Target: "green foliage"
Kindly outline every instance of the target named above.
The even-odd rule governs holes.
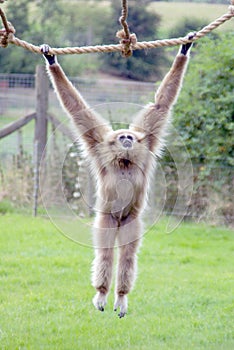
[[[13,2],[9,2],[7,9],[7,16],[12,22],[17,31],[16,35],[20,38],[38,45],[46,43],[53,47],[79,46],[100,44],[103,40],[101,35],[106,25],[105,19],[110,11],[110,7],[102,4],[90,2],[88,6],[86,1],[79,1],[79,5],[72,2],[41,0],[34,2],[27,0],[17,0]],[[38,55],[35,55],[26,50],[9,45],[8,49],[0,49],[1,72],[10,73],[34,73],[36,65],[42,62],[42,58]],[[97,71],[99,64],[97,56],[92,55],[73,58],[75,56],[65,57],[60,57],[60,61],[69,75],[75,75],[80,74],[85,70],[89,72]],[[79,7],[79,12],[73,10]]]
[[[14,47],[10,46],[6,49],[0,49],[1,72],[11,73],[15,73],[22,72],[29,73],[33,72],[30,66],[30,62],[32,58],[32,54],[29,53],[23,49],[17,49]],[[16,34],[20,37],[24,37],[27,38],[27,33],[29,30],[30,25],[29,24],[29,9],[28,5],[29,1],[27,0],[17,0],[13,2],[9,1],[7,8],[8,20],[13,23],[14,27],[18,30]]]
[[[29,12],[28,5],[29,1],[27,0],[17,0],[15,1],[9,1],[7,9],[7,13],[9,10],[9,14],[8,18],[10,22],[14,23],[15,28],[17,28],[17,35],[21,36],[26,32],[29,30]]]
[[[149,80],[154,79],[161,74],[160,68],[161,64],[165,58],[163,55],[162,50],[158,49],[156,50],[151,50],[150,54],[142,50],[134,51],[132,57],[128,58],[124,58],[118,53],[110,53],[102,57],[105,67],[105,72],[107,72],[124,77],[140,80]],[[130,1],[129,6],[129,11],[128,22],[131,32],[137,33],[138,39],[139,41],[144,40],[153,40],[153,38],[157,37],[157,31],[160,21],[159,16],[148,11],[144,5],[132,3]],[[121,27],[118,21],[121,13],[119,8],[113,0],[112,5],[112,12],[109,19],[109,23],[105,29],[103,35],[103,40],[108,43],[119,40],[114,38],[114,35]]]
[[[3,215],[8,213],[12,213],[14,212],[14,208],[11,202],[7,200],[1,200],[0,203],[0,215]]]
[[[234,131],[234,101],[233,97],[234,85],[234,63],[232,37],[231,33],[215,38],[205,38],[197,43],[191,52],[191,59],[181,94],[175,107],[173,119],[176,128],[179,132],[182,140],[188,151],[193,164],[193,173],[194,189],[188,211],[189,215],[201,218],[210,217],[217,223],[222,216],[226,224],[233,222],[234,213],[233,198],[233,185],[234,145],[233,141]],[[178,185],[171,180],[170,195],[173,196],[173,186],[176,190]],[[177,170],[172,163],[171,174],[177,174]],[[176,200],[177,191],[174,198],[169,198],[169,205],[172,200]],[[163,160],[170,161],[170,157],[168,154]]]
[[[193,17],[185,17],[181,19],[180,20],[169,32],[169,37],[182,37],[186,36],[189,32],[195,32],[200,30],[207,25],[207,21],[202,19],[200,19]]]
[[[127,347],[132,350],[188,350],[203,350],[232,349],[234,344],[233,329],[233,259],[234,239],[233,232],[222,228],[213,228],[203,225],[183,224],[171,235],[165,235],[165,222],[160,222],[145,237],[144,242],[139,254],[139,270],[136,285],[129,297],[129,311],[125,319],[119,320],[113,309],[113,287],[109,296],[108,304],[104,313],[94,310],[91,300],[95,292],[90,283],[90,267],[94,252],[89,248],[80,246],[70,241],[61,235],[49,220],[13,215],[5,215],[0,218],[0,236],[1,258],[0,271],[0,335],[1,349],[33,349],[37,350],[76,349],[94,350],[99,349],[122,349]],[[91,226],[87,225],[87,234]]]
[[[116,39],[114,34],[121,28],[118,22],[121,12],[121,1],[115,1],[69,1],[61,0],[57,1],[45,0],[32,1],[28,0],[11,0],[6,3],[6,10],[7,16],[17,30],[16,35],[20,38],[38,45],[45,43],[55,47],[77,46],[113,43]],[[69,75],[73,75],[96,72],[101,66],[102,70],[109,73],[140,80],[154,80],[160,76],[161,69],[165,64],[166,60],[161,49],[146,51],[135,51],[131,59],[123,59],[119,53],[113,54],[73,56],[68,57],[60,56],[60,61]],[[167,2],[159,3],[152,7],[150,0],[140,0],[136,1],[129,1],[129,16],[128,21],[131,32],[135,32],[140,40],[153,40],[159,37],[158,33],[164,27],[164,32],[181,19],[181,13],[187,15],[187,8],[192,6],[190,2],[186,5],[169,3],[170,9],[164,6],[169,4]],[[34,73],[36,65],[42,62],[42,58],[23,49],[11,45],[6,49],[0,49],[1,73]],[[215,18],[218,10],[216,6],[197,5],[193,10],[197,16],[204,18],[208,14],[208,18]],[[198,29],[199,21],[192,26],[192,30]],[[183,25],[183,35],[188,32],[188,27]],[[159,12],[164,16],[160,24]]]
[[[234,166],[234,147],[233,143],[234,127],[234,101],[233,97],[234,85],[234,64],[232,35],[231,34],[221,35],[217,40],[207,38],[200,42],[196,49],[191,60],[189,71],[183,89],[181,96],[176,106],[174,116],[175,123],[180,132],[185,144],[189,151],[192,158],[198,162],[207,162],[210,164],[220,164],[230,166]]]
[[[35,42],[39,45],[43,43],[47,43],[51,46],[61,46],[61,37],[63,29],[63,25],[62,24],[64,20],[64,15],[62,6],[60,1],[38,0],[34,6],[30,5],[30,32],[27,34],[32,42]]]
[[[60,36],[60,43],[57,45],[64,46],[83,46],[94,45],[104,43],[103,41],[102,34],[106,25],[106,18],[108,18],[110,11],[110,7],[99,4],[95,4],[91,2],[87,7],[87,2],[81,1],[79,4],[79,11],[74,11],[74,2],[68,3],[63,8],[63,23],[62,32]],[[60,61],[65,69],[67,74],[71,76],[76,76],[85,72],[86,74],[95,72],[99,69],[101,62],[98,56],[93,54],[88,55],[72,56],[64,56],[60,57]]]
[[[225,0],[205,0],[207,1],[201,0],[189,0],[184,2],[195,3],[200,3],[215,4],[227,4],[227,1]],[[181,2],[181,0],[167,0],[170,2]],[[157,1],[161,1],[159,0],[154,0]]]

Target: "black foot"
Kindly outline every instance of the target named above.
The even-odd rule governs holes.
[[[104,307],[103,306],[99,306],[98,309],[99,311],[104,312]]]
[[[118,315],[119,318],[123,318],[126,314],[126,312],[122,312],[120,311]],[[117,310],[117,308],[115,308],[114,311],[115,313]]]
[[[56,63],[55,60],[55,55],[53,55],[49,54],[50,46],[46,44],[44,44],[40,46],[41,50],[41,51],[46,59],[50,65],[52,65]]]

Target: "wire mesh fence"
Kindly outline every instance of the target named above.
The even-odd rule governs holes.
[[[147,212],[149,216],[157,213],[172,214],[177,217],[193,219],[199,221],[207,221],[218,224],[234,225],[234,206],[233,201],[234,175],[233,168],[206,164],[197,164],[197,160],[189,159],[192,163],[192,171],[190,175],[192,183],[190,187],[191,195],[184,196],[183,191],[188,192],[185,185],[180,183],[180,177],[188,171],[188,162],[180,163],[180,158],[172,164],[162,159],[158,164],[150,189],[149,208]],[[28,208],[32,207],[33,175],[34,126],[36,122],[32,121],[23,128],[0,140],[0,202],[8,201]],[[72,78],[72,82],[77,86],[88,103],[113,122],[118,121],[129,123],[132,114],[136,113],[141,106],[153,100],[155,84],[151,83],[134,82],[106,79],[90,79]],[[49,157],[52,167],[56,173],[56,157],[65,152],[62,172],[65,194],[71,208],[79,215],[86,216],[92,212],[90,208],[95,200],[92,196],[94,186],[89,177],[87,169],[82,168],[82,160],[77,152],[73,148],[69,139],[55,130],[54,126],[50,125],[48,131]],[[35,76],[22,74],[0,74],[0,129],[21,117],[35,112]],[[60,106],[54,92],[50,88],[49,97],[49,113],[55,116],[63,123],[67,118]],[[56,202],[56,193],[57,189],[50,184],[50,197]],[[81,201],[86,196],[89,205],[85,208]],[[52,173],[51,180],[55,179]],[[181,153],[176,150],[175,154]],[[78,176],[78,171],[82,179]],[[184,187],[182,191],[179,187]]]

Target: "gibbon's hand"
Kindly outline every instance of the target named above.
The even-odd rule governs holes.
[[[49,65],[52,65],[56,63],[56,56],[54,55],[49,54],[50,46],[46,44],[44,44],[40,46],[41,50],[41,51],[43,54],[46,60],[48,61]]]
[[[181,54],[185,55],[185,57],[187,53],[191,47],[193,43],[191,42],[189,43],[183,44],[181,48]],[[189,40],[193,39],[193,37],[197,34],[194,32],[192,32],[188,34],[187,37]]]

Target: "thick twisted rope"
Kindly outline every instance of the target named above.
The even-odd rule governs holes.
[[[127,21],[128,13],[128,1],[126,0],[122,0],[122,13],[120,18],[119,21],[122,26],[123,29],[117,32],[116,36],[120,39],[120,43],[123,45],[122,50],[122,55],[125,57],[130,57],[132,54],[132,46],[136,44],[137,40],[135,33],[131,34],[130,33]]]
[[[228,9],[228,12],[206,26],[195,34],[193,38],[189,40],[188,37],[183,37],[143,42],[137,42],[135,34],[129,34],[128,43],[129,50],[127,50],[127,57],[129,51],[136,50],[158,48],[156,47],[174,46],[188,43],[189,42],[193,42],[203,37],[227,21],[234,17],[234,0],[231,0],[231,4]],[[51,48],[49,52],[51,54],[59,55],[68,54],[79,54],[98,53],[119,52],[126,53],[126,41],[125,43],[126,35],[122,37],[122,41],[120,44],[77,47],[55,48]],[[0,7],[0,14],[5,29],[0,30],[0,46],[5,47],[10,43],[28,50],[32,52],[41,54],[40,46],[36,46],[32,44],[15,37],[14,33],[15,33],[14,27],[8,22],[4,13]],[[5,0],[0,0],[1,4]],[[126,14],[124,14],[125,18],[126,21]]]
[[[129,28],[127,23],[128,11],[128,4],[127,0],[122,0],[122,14],[119,20],[121,25],[122,25],[123,29],[124,30],[126,39],[129,39],[130,37],[130,33]]]

